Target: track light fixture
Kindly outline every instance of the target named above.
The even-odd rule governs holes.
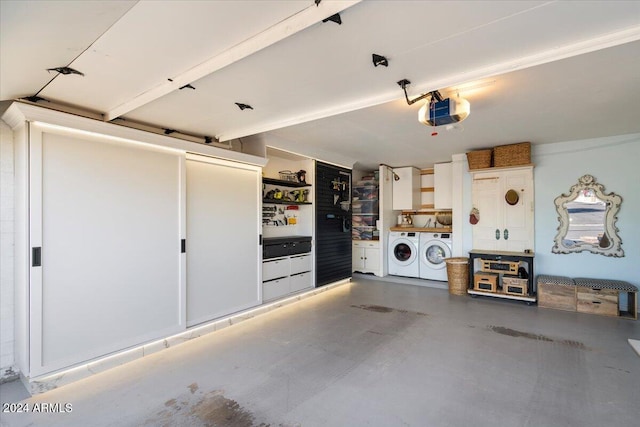
[[[377,67],[381,65],[387,67],[388,67],[388,60],[386,57],[374,53],[373,55],[372,53],[372,61],[375,67]]]
[[[36,103],[40,101],[47,101],[46,99],[36,95],[32,95],[34,96],[28,96],[24,98],[26,100],[31,102]]]
[[[241,111],[246,109],[250,109],[253,110],[253,107],[247,104],[241,103],[236,102],[235,104],[238,106]]]
[[[47,70],[48,72],[55,71],[59,73],[64,75],[75,74],[82,76],[84,76],[84,74],[83,73],[69,67],[65,66],[61,67],[56,67],[48,69]]]
[[[342,23],[341,18],[339,13],[337,13],[335,14],[322,20],[323,23],[325,23],[329,21],[336,23],[339,25],[343,24]]]

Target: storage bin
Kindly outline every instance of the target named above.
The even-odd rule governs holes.
[[[354,200],[352,206],[352,214],[368,213],[369,214],[378,213],[378,200]]]
[[[502,289],[505,294],[512,295],[525,296],[529,294],[527,289],[528,283],[528,279],[504,275],[506,276],[502,276]]]
[[[492,149],[484,149],[482,150],[477,150],[466,153],[467,158],[470,170],[487,168],[491,167],[492,163]]]
[[[531,153],[530,142],[522,142],[520,143],[497,146],[493,148],[493,163],[494,167],[501,167],[523,165],[531,164]]]
[[[562,276],[541,275],[537,277],[537,285],[538,307],[557,309],[568,311],[576,311],[576,287],[573,279]]]
[[[486,272],[499,273],[512,274],[514,275],[518,273],[519,262],[509,261],[504,261],[488,260],[480,259],[481,271]]]
[[[462,257],[445,258],[449,289],[449,293],[455,295],[466,295],[469,282],[468,258]]]
[[[477,272],[474,275],[474,289],[476,290],[488,292],[497,292],[497,288],[499,275],[495,273]]]

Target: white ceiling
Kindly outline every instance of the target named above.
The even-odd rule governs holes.
[[[322,1],[317,7],[313,0],[289,1],[5,1],[0,1],[0,99],[15,99],[37,94],[49,101],[70,105],[102,114],[105,120],[120,118],[192,134],[251,144],[259,142],[342,165],[372,168],[381,163],[426,167],[471,149],[527,140],[536,144],[640,132],[640,1],[597,1]],[[416,121],[421,102],[408,106],[397,82],[405,77],[412,82],[408,89],[410,98],[435,89],[452,96],[457,92],[471,102],[471,116],[453,129],[427,127]],[[50,73],[45,69],[69,65],[85,76]],[[373,66],[372,52],[388,57],[389,67]],[[339,11],[343,25],[321,20]],[[240,111],[235,102],[250,104],[254,109]],[[188,83],[196,89],[178,89]]]

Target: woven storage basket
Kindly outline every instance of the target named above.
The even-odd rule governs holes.
[[[531,164],[531,153],[530,142],[522,142],[522,143],[503,145],[494,147],[493,152],[493,161],[495,167],[501,167]]]
[[[468,161],[470,170],[487,168],[491,167],[492,153],[492,149],[486,149],[482,150],[479,150],[468,152],[466,154]]]
[[[449,293],[455,295],[467,295],[468,283],[469,283],[468,258],[463,257],[445,258],[449,287]]]

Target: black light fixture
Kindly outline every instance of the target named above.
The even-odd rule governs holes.
[[[323,23],[325,23],[329,21],[336,23],[339,25],[343,24],[342,23],[341,18],[339,13],[337,13],[335,14],[322,20]]]
[[[40,101],[47,101],[46,99],[36,95],[32,95],[34,96],[28,96],[24,98],[26,100],[31,102],[36,103]]]
[[[64,75],[75,74],[82,76],[84,76],[84,74],[83,73],[69,67],[65,66],[61,67],[58,67],[47,69],[48,72],[55,71],[59,73]]]
[[[381,65],[387,67],[388,67],[388,60],[386,57],[374,53],[373,55],[372,53],[372,61],[375,67],[377,67]]]
[[[246,109],[250,109],[253,110],[253,107],[247,104],[241,103],[236,102],[235,104],[239,107],[241,111]]]
[[[314,0],[315,3],[317,7],[318,7],[322,0]]]

